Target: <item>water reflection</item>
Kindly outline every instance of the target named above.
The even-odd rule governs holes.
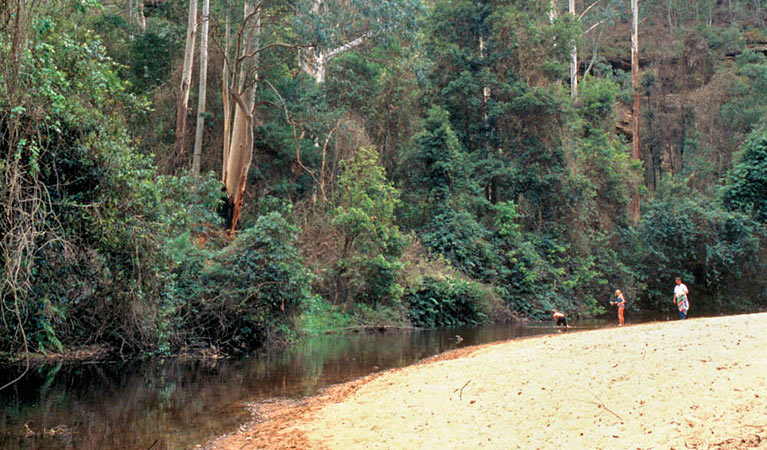
[[[0,393],[0,448],[26,450],[160,450],[188,449],[235,428],[249,418],[245,403],[279,397],[297,397],[311,395],[332,384],[348,381],[381,370],[404,366],[451,349],[484,343],[556,332],[550,323],[519,326],[500,326],[317,337],[287,351],[264,354],[236,361],[155,361],[139,364],[107,363],[72,366],[60,365],[37,369],[18,383]],[[575,330],[601,327],[611,323],[601,320],[574,322]],[[0,370],[0,383],[14,378],[14,371]]]

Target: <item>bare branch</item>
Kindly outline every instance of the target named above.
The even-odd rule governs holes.
[[[600,29],[600,30],[595,43],[591,60],[587,68],[584,73],[584,79],[589,74],[592,68],[596,61],[598,53],[599,47],[604,29],[604,27]]]
[[[310,175],[315,182],[319,185],[320,183],[313,171],[304,165],[301,160],[300,147],[300,142],[296,127],[295,121],[290,117],[286,102],[279,92],[267,79],[263,81],[268,85],[283,104],[282,110],[283,109],[285,113],[286,121],[291,125],[296,153],[296,161],[300,168]]]
[[[339,55],[351,50],[363,44],[369,39],[374,36],[374,32],[370,31],[365,33],[359,37],[348,43],[330,51],[322,55],[328,61],[332,58]]]
[[[322,150],[322,159],[320,173],[320,189],[323,201],[323,206],[327,199],[325,185],[325,172],[326,160],[327,148],[331,138],[334,133],[338,128],[340,124],[340,120],[336,125],[328,134],[325,140]]]
[[[312,48],[312,45],[293,44],[281,43],[273,43],[258,49],[253,52],[248,54],[244,54],[238,58],[238,63],[248,58],[252,58],[256,56],[260,53],[266,50],[273,48],[288,48],[292,49],[303,48]]]
[[[583,18],[588,12],[590,10],[599,3],[599,0],[597,0],[588,7],[578,16],[579,20]]]
[[[604,22],[601,21],[594,24],[587,30],[582,33],[581,36],[584,36],[594,29],[599,26]]]

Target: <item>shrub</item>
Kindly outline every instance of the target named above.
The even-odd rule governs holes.
[[[442,210],[435,211],[431,219],[425,226],[421,234],[423,245],[436,254],[442,255],[456,267],[473,278],[486,282],[494,279],[498,256],[495,249],[488,241],[490,234],[470,213],[464,210],[457,211],[449,208],[441,208]]]
[[[767,126],[762,126],[750,134],[742,146],[739,157],[730,173],[725,184],[722,189],[722,200],[725,207],[733,211],[740,211],[751,215],[754,219],[763,224],[767,223],[767,185]]]
[[[470,325],[476,325],[487,321],[491,310],[488,290],[477,283],[451,278],[438,279],[431,277],[425,277],[419,286],[408,289],[405,295],[406,303],[409,309],[409,316],[413,325],[427,327],[440,327]]]
[[[280,212],[274,211],[258,218],[254,226],[243,231],[227,246],[219,251],[202,267],[199,257],[192,258],[192,271],[200,270],[198,276],[199,282],[185,287],[180,292],[176,315],[186,342],[208,342],[231,348],[250,349],[261,346],[265,343],[277,343],[292,339],[294,332],[289,325],[305,303],[311,300],[311,274],[306,268],[296,246],[297,228],[286,220]],[[177,279],[182,280],[194,279],[195,275],[189,271],[186,263],[176,267]]]
[[[402,266],[399,260],[407,240],[394,223],[394,209],[399,200],[399,193],[385,178],[384,170],[378,163],[378,154],[375,149],[361,148],[351,159],[344,161],[334,202],[336,206],[331,213],[331,222],[339,236],[334,268],[329,275],[334,281],[334,298],[343,298],[345,302],[360,301],[376,306],[380,303],[397,302],[401,295],[401,287],[396,283]]]

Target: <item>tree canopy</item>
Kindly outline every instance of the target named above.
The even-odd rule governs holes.
[[[763,97],[767,93],[766,8],[758,2],[653,0],[640,3],[638,84],[631,83],[631,10],[626,2],[575,2],[573,13],[565,2],[445,0],[281,0],[212,2],[205,21],[188,1],[143,2],[34,0],[4,3],[0,11],[0,133],[0,352],[56,351],[97,344],[117,353],[169,354],[215,346],[231,353],[288,342],[306,333],[358,325],[413,325],[431,327],[544,317],[555,307],[580,318],[604,315],[613,290],[622,289],[637,312],[666,312],[675,276],[683,276],[698,311],[744,310],[764,305],[765,224],[767,220],[767,138]],[[199,57],[185,36],[206,21],[211,43]],[[197,134],[201,175],[186,156]],[[640,159],[632,157],[633,120],[639,122]],[[191,103],[205,108],[177,107],[187,87]],[[175,126],[200,115],[199,128]],[[194,71],[203,56],[208,67],[203,77]],[[631,200],[642,199],[636,221]]]

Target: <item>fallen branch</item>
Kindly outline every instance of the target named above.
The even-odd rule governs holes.
[[[576,386],[590,393],[597,401],[597,402],[575,399],[574,400],[586,403],[597,405],[597,407],[604,409],[612,414],[622,422],[625,420],[614,411],[607,407],[604,403],[594,392],[587,388],[582,386]]]
[[[612,414],[618,418],[619,420],[623,421],[622,417],[621,417],[616,413],[606,406],[599,397],[590,390],[587,389],[592,396],[597,400],[598,404],[598,406],[604,409]]]
[[[470,380],[469,380],[460,388],[458,388],[453,391],[453,393],[460,391],[459,394],[459,399],[463,400],[462,399],[462,392],[465,387],[472,381]]]

